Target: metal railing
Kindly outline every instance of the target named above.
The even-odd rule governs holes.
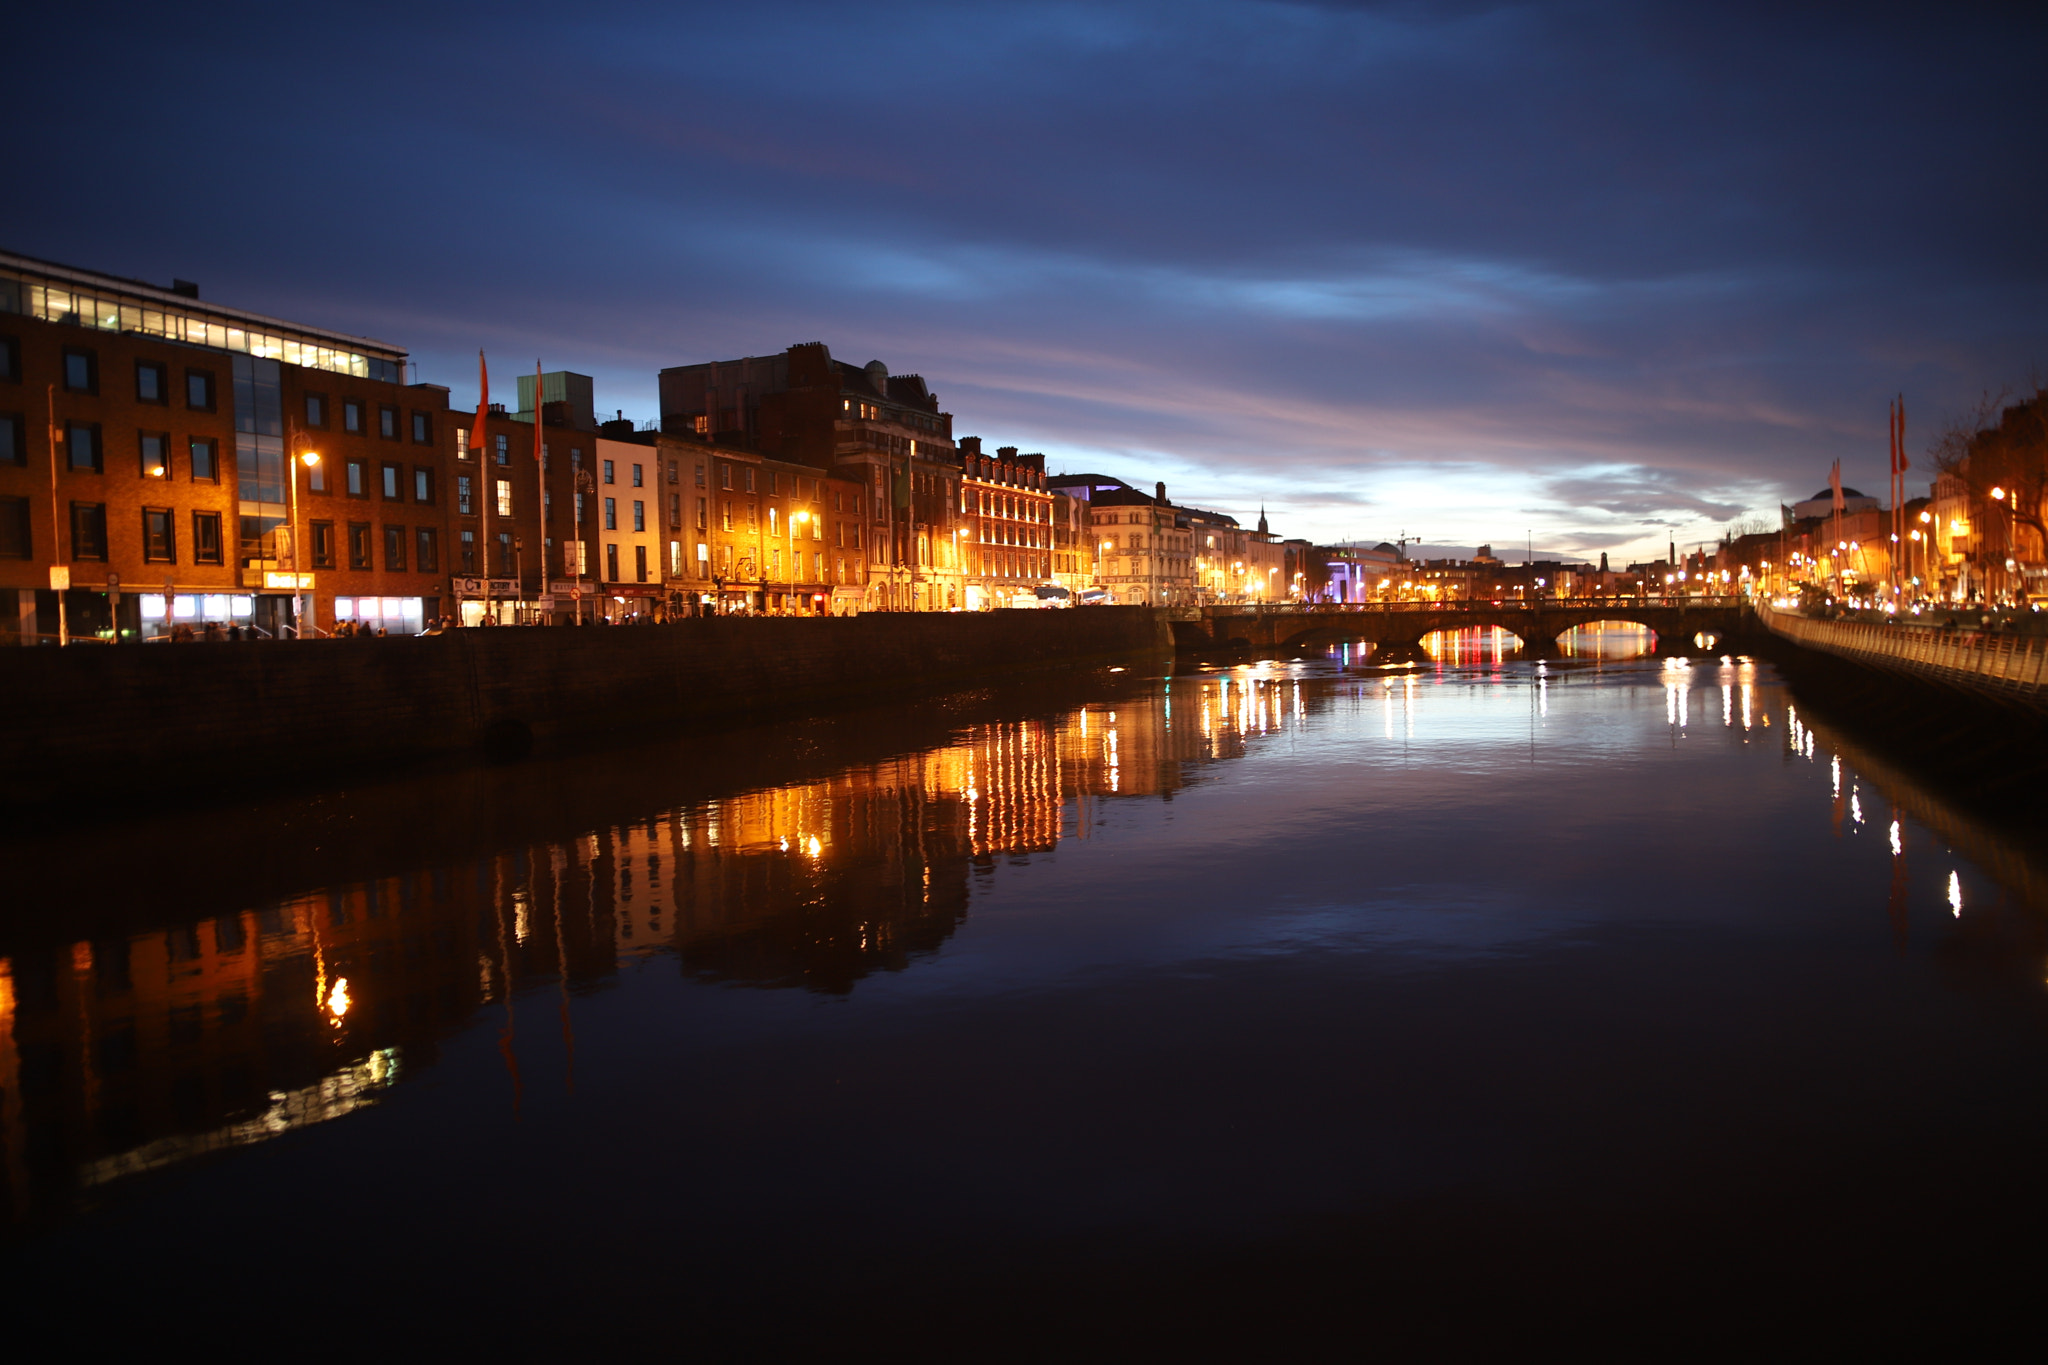
[[[1856,622],[1820,621],[1760,606],[1758,615],[1769,630],[1795,642],[1821,651],[1949,683],[2041,704],[2048,701],[2048,640],[1967,629],[1946,630],[1905,628]]]

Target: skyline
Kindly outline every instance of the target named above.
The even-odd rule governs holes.
[[[2029,231],[2048,198],[2028,137],[2045,111],[2014,24],[1991,17],[1896,14],[1882,30],[1756,8],[1203,4],[737,11],[592,6],[572,22],[534,9],[363,10],[344,34],[309,16],[219,6],[210,25],[119,5],[31,15],[21,26],[31,49],[92,50],[115,72],[178,71],[173,96],[140,80],[80,103],[59,63],[30,64],[30,106],[67,111],[13,152],[20,181],[59,191],[11,196],[0,245],[72,265],[155,280],[198,279],[207,300],[397,341],[458,408],[474,401],[476,348],[510,381],[533,361],[596,376],[600,409],[653,419],[658,368],[824,340],[840,359],[923,373],[962,433],[1046,453],[1050,467],[1166,482],[1173,497],[1327,543],[1418,533],[1429,544],[1648,559],[1812,493],[1837,458],[1850,485],[1883,487],[1885,402],[1906,393],[1917,488],[1935,427],[2048,359],[2048,283]],[[133,157],[139,139],[186,155]]]

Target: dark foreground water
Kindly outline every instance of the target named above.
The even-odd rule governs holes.
[[[2033,1320],[2048,1228],[2048,965],[2039,848],[1983,828],[1811,715],[1760,663],[1498,665],[1480,644],[1463,665],[1381,676],[1342,656],[1146,679],[1101,674],[1047,693],[999,694],[224,812],[191,812],[9,845],[17,889],[0,944],[0,1141],[12,1233],[3,1264],[15,1323],[64,1324],[79,1341],[304,1355],[529,1353],[1071,1359],[1516,1351],[1560,1343],[1640,1357],[1955,1342]]]

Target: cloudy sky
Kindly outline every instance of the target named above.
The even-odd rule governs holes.
[[[199,279],[207,298],[397,341],[459,402],[475,402],[474,354],[595,374],[601,407],[653,419],[656,368],[825,340],[839,358],[924,374],[963,433],[1047,452],[1053,466],[1169,482],[1172,497],[1251,516],[1263,500],[1284,534],[1511,546],[1619,556],[1694,540],[1819,488],[1837,457],[1850,484],[1884,490],[1886,400],[1906,394],[1914,449],[1980,394],[2048,367],[2048,48],[2007,9],[1755,5],[1218,3],[771,5],[43,5],[11,22],[15,109],[0,246],[119,274]]]

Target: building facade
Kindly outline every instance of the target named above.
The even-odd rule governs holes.
[[[405,626],[438,612],[446,589],[446,389],[404,383],[406,352],[385,343],[205,302],[188,282],[166,287],[13,255],[0,255],[0,630],[26,640],[68,633],[106,640],[145,640],[210,626],[278,637],[352,618]]]

